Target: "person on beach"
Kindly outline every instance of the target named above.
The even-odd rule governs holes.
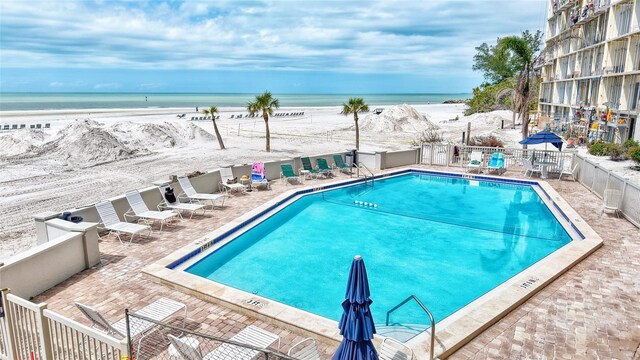
[[[197,113],[199,108],[197,106],[196,109],[196,113]]]
[[[145,103],[147,100],[147,96],[145,96]]]

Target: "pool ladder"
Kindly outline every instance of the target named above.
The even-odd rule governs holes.
[[[430,318],[431,325],[430,348],[430,359],[433,360],[434,358],[435,334],[435,321],[433,315],[417,296],[411,295],[388,311],[387,311],[386,315],[385,326],[389,326],[390,314],[396,310],[400,308],[413,299]]]
[[[361,162],[360,162],[356,164],[354,164],[354,166],[357,170],[356,177],[360,177],[362,171],[362,177],[363,175],[365,181],[363,182],[366,184],[370,181],[372,188],[374,184],[375,177],[372,171],[365,165]]]

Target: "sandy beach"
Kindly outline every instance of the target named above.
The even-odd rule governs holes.
[[[204,115],[195,112],[194,108],[181,108],[33,111],[5,111],[1,115],[4,124],[50,124],[48,129],[26,129],[0,133],[0,256],[0,260],[35,245],[35,230],[32,215],[44,211],[57,211],[89,205],[103,199],[122,194],[127,190],[150,186],[154,180],[166,179],[173,174],[180,175],[194,171],[206,171],[233,164],[239,164],[348,150],[354,147],[353,117],[340,114],[340,107],[308,107],[304,108],[280,108],[277,113],[305,112],[301,116],[275,117],[270,119],[272,153],[264,152],[264,123],[262,118],[245,118],[246,110],[241,108],[220,108],[218,125],[227,149],[221,151],[215,138],[211,121],[190,121],[191,117]],[[514,146],[521,137],[518,129],[500,129],[502,120],[508,125],[512,114],[508,111],[497,111],[465,117],[463,104],[408,105],[382,106],[385,110],[381,115],[361,114],[361,150],[395,150],[408,148],[421,130],[435,126],[447,141],[458,142],[470,121],[473,136],[493,134],[504,141],[506,146]],[[612,163],[623,171],[629,164]],[[177,114],[185,114],[185,118],[178,118]]]

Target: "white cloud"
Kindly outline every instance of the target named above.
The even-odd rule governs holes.
[[[543,27],[545,0],[431,1],[302,1],[199,1],[169,2],[101,1],[95,2],[76,0],[55,1],[43,0],[17,0],[0,2],[0,30],[3,67],[62,67],[95,68],[244,70],[278,69],[387,73],[439,73],[446,69],[464,71],[470,69],[475,46],[483,42],[494,42],[497,37]]]
[[[96,90],[111,90],[120,88],[120,84],[115,82],[110,82],[112,83],[102,83],[96,84],[92,87]]]

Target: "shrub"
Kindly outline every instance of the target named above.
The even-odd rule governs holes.
[[[609,143],[604,145],[606,146],[605,152],[606,150],[606,155],[610,156],[610,159],[616,161],[626,160],[626,157],[625,150],[621,144],[611,143]]]
[[[488,135],[490,136],[476,136],[471,138],[469,142],[470,147],[471,146],[497,147],[503,148],[504,147],[504,143],[499,139],[493,135]]]
[[[589,153],[592,155],[598,156],[602,156],[606,155],[607,145],[607,143],[600,141],[596,141],[589,146]]]
[[[423,131],[417,135],[411,143],[413,146],[417,146],[421,144],[428,143],[439,143],[443,142],[443,138],[441,134],[435,129],[431,129]]]
[[[640,146],[633,146],[635,147],[631,147],[628,151],[627,154],[629,157],[630,158],[637,163],[640,164]]]
[[[623,147],[626,149],[631,149],[631,148],[640,146],[640,144],[632,139],[628,139],[623,143]]]

